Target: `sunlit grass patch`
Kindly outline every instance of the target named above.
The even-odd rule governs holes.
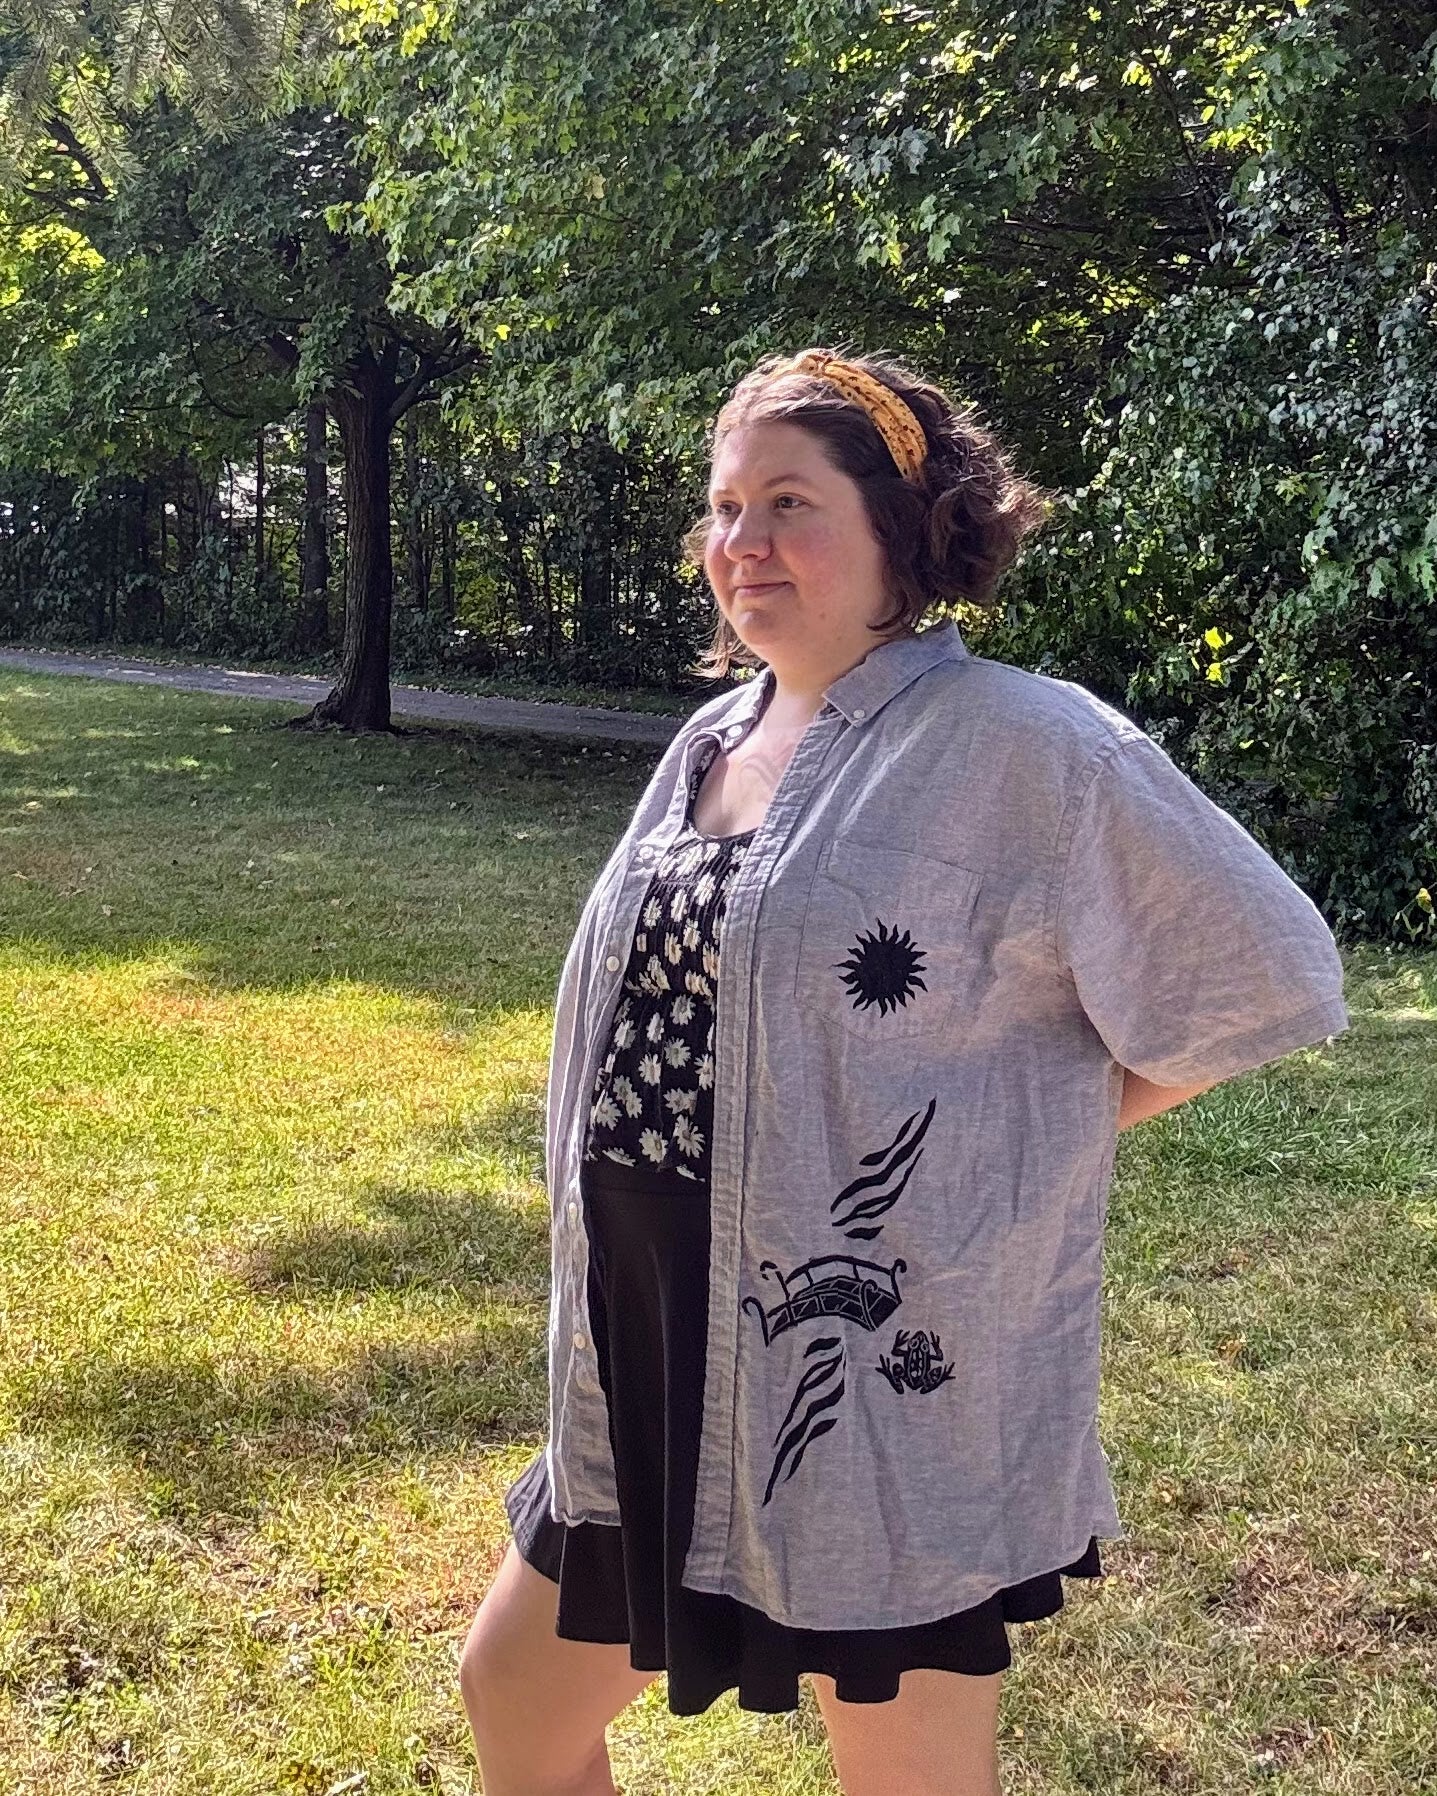
[[[581,902],[658,751],[444,731],[360,741],[275,730],[279,707],[1,672],[0,843],[0,1791],[319,1795],[362,1775],[366,1792],[477,1788],[453,1679],[457,1647],[506,1541],[501,1495],[542,1441],[548,1244],[541,1133],[553,985]],[[1105,1547],[1106,1582],[1070,1586],[1063,1614],[1013,1632],[1017,1660],[1004,1688],[1003,1753],[1010,1792],[1414,1792],[1437,1763],[1437,1433],[1437,958],[1350,955],[1351,1033],[1202,1097],[1122,1138],[1109,1212],[1102,1427],[1130,1540]],[[829,1759],[810,1696],[796,1717],[747,1716],[727,1697],[702,1719],[672,1718],[658,1683],[612,1729],[625,1791],[833,1796]]]

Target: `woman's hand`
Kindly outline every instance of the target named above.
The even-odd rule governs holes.
[[[1116,1127],[1120,1131],[1177,1105],[1210,1088],[1219,1080],[1191,1086],[1173,1087],[1161,1086],[1145,1080],[1130,1069],[1125,1068],[1123,1093]]]

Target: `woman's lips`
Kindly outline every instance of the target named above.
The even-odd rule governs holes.
[[[736,593],[748,593],[771,590],[787,584],[787,582],[779,581],[777,582],[747,583],[738,583],[734,589]]]

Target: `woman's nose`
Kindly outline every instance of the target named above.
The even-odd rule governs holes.
[[[725,539],[725,550],[731,560],[738,561],[755,552],[766,553],[769,545],[769,533],[761,514],[747,509],[732,522]]]

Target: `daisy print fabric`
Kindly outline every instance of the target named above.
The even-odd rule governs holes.
[[[706,1181],[713,1105],[715,1008],[720,934],[727,896],[754,831],[720,838],[699,834],[686,814],[684,825],[656,868],[639,915],[606,1050],[592,1096],[585,1156]],[[689,812],[706,766],[696,768],[689,789]]]

